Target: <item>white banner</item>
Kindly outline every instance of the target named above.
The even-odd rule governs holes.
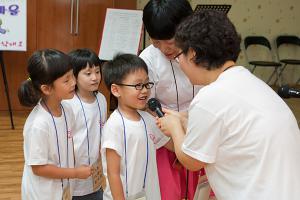
[[[0,0],[0,50],[19,51],[26,51],[26,45],[27,47],[26,38],[26,21],[27,17],[26,12],[26,0]]]

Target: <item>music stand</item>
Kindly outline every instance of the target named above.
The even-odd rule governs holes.
[[[228,13],[231,8],[231,5],[223,4],[222,5],[218,4],[198,4],[195,9],[194,12],[196,12],[200,10],[214,10],[218,11],[223,12],[226,14]]]

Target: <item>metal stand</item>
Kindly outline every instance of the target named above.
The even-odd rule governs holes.
[[[9,94],[8,85],[6,74],[6,72],[4,62],[3,53],[4,52],[0,51],[0,64],[1,66],[3,79],[5,90],[6,95],[7,99],[8,106],[9,110],[11,125],[11,129],[15,129],[14,126],[12,110],[11,105],[10,98]]]
[[[198,4],[195,9],[194,12],[196,12],[200,10],[216,10],[222,12],[226,14],[228,13],[231,7],[231,5],[225,4]]]

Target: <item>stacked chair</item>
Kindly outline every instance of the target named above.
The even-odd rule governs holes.
[[[266,37],[262,36],[248,36],[244,38],[245,56],[248,63],[253,66],[252,70],[249,70],[253,73],[256,68],[256,67],[273,68],[272,74],[270,76],[267,81],[268,85],[272,79],[275,74],[276,76],[275,84],[278,80],[279,82],[279,86],[281,86],[281,82],[280,73],[281,72],[280,68],[282,65],[281,63],[276,61],[272,48],[269,41]],[[250,51],[253,50],[252,52],[256,52],[256,55],[255,53],[250,56]],[[259,56],[258,54],[257,52],[259,52]]]
[[[300,54],[298,54],[298,57],[296,54],[287,56],[286,53],[284,56],[284,51],[282,51],[284,47],[287,50],[292,50],[288,52],[292,52],[296,53],[297,51],[300,52],[300,38],[296,36],[292,35],[281,35],[276,38],[277,55],[280,61],[283,65],[282,69],[280,71],[279,76],[281,76],[283,72],[287,65],[290,65],[300,67]],[[297,84],[299,84],[300,82],[300,77],[299,77],[296,83]]]

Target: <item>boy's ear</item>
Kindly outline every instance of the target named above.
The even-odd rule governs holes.
[[[52,90],[52,87],[48,85],[41,85],[40,88],[41,92],[45,95],[50,95]]]
[[[117,98],[121,96],[120,93],[118,85],[114,84],[112,84],[111,87],[111,93]]]

